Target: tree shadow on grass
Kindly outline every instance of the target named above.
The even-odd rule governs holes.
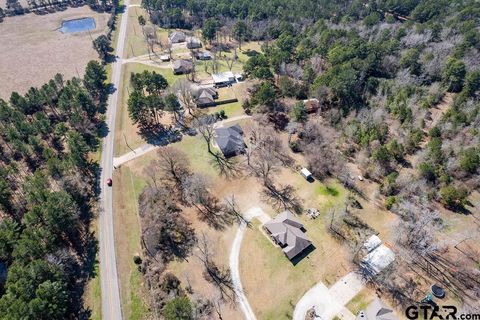
[[[140,136],[148,143],[157,146],[164,146],[176,142],[180,141],[182,139],[182,135],[180,131],[176,130],[167,130],[163,127],[157,126],[152,126],[148,127],[141,127],[139,131]]]

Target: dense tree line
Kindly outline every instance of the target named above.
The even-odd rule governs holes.
[[[168,129],[162,122],[162,116],[167,112],[172,114],[175,124],[182,124],[183,110],[175,93],[167,90],[169,85],[167,81],[162,75],[155,72],[145,71],[142,73],[131,73],[131,82],[133,90],[130,94],[128,101],[128,109],[129,115],[133,123],[138,125],[142,134],[157,136],[161,133],[165,133]]]
[[[0,99],[0,211],[0,263],[7,267],[8,275],[0,287],[0,319],[59,319],[88,316],[88,310],[84,310],[81,300],[84,285],[90,274],[95,253],[95,239],[89,230],[89,222],[95,211],[97,165],[89,159],[89,153],[98,150],[102,114],[107,94],[105,69],[95,61],[88,62],[84,79],[75,78],[65,81],[60,73],[40,88],[32,88],[23,96],[14,91],[8,102]]]
[[[57,0],[53,1],[37,0],[26,0],[26,6],[21,3],[17,0],[7,0],[4,8],[0,8],[0,23],[5,16],[10,16],[19,15],[32,12],[39,14],[45,14],[71,6],[72,7],[77,7],[83,5],[88,5],[93,10],[100,12],[112,12],[112,17],[109,22],[109,27],[113,23],[114,15],[119,3],[118,0]]]

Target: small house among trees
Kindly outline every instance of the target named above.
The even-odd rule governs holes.
[[[196,51],[198,52],[194,52],[193,55],[197,60],[212,60],[212,58],[213,58],[211,53],[207,51]]]
[[[228,86],[234,83],[243,79],[241,75],[239,74],[235,74],[231,71],[227,71],[227,72],[220,73],[216,73],[212,74],[212,77],[215,87],[223,87]]]
[[[197,49],[202,47],[202,43],[201,42],[198,38],[194,37],[190,37],[188,40],[186,45],[188,49]]]
[[[215,105],[215,101],[214,98],[211,93],[210,93],[206,90],[202,90],[202,91],[198,97],[195,101],[196,104],[199,108],[212,106]]]
[[[184,32],[178,31],[174,31],[169,35],[169,39],[170,43],[178,43],[185,42],[186,40],[186,36]]]
[[[188,74],[192,72],[194,67],[192,61],[186,60],[177,60],[175,61],[174,61],[172,66],[173,72],[175,75],[182,74]]]

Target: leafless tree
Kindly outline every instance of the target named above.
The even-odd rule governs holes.
[[[288,184],[276,186],[271,180],[267,180],[264,184],[263,194],[267,201],[268,201],[278,210],[291,210],[297,213],[302,213],[302,208],[301,203],[295,192],[294,187]]]
[[[245,129],[247,140],[247,148],[246,153],[247,161],[247,165],[253,175],[260,178],[264,181],[268,181],[270,178],[270,174],[278,170],[282,166],[290,166],[293,162],[283,142],[277,133],[269,126],[255,122],[246,126]]]
[[[188,256],[193,245],[196,241],[195,233],[189,222],[183,217],[175,199],[172,195],[173,191],[166,188],[156,189],[148,185],[139,196],[139,211],[142,221],[142,241],[145,251],[152,257],[156,257],[159,253],[163,261],[169,261],[175,258],[184,259]]]
[[[235,195],[233,193],[231,196],[224,198],[224,202],[225,212],[236,219],[239,223],[244,223],[249,224],[249,222],[242,214],[239,209],[235,199]]]
[[[211,250],[211,245],[209,239],[203,233],[199,240],[197,248],[198,248],[197,258],[203,263],[204,269],[203,275],[206,280],[214,285],[218,289],[220,294],[221,300],[230,302],[235,303],[236,294],[234,286],[231,278],[230,269],[225,266],[218,266],[213,260],[213,253]]]
[[[180,79],[174,84],[173,88],[173,92],[174,92],[178,95],[179,100],[183,106],[187,110],[190,115],[194,115],[194,114],[196,110],[196,105],[194,99],[194,94],[193,90],[192,85],[188,80],[184,79]]]
[[[401,222],[397,226],[396,230],[398,230],[396,241],[402,246],[422,255],[430,254],[434,252],[438,249],[437,243],[435,239],[435,231],[438,230],[441,225],[441,220],[438,211],[429,208],[425,205],[410,200],[404,200],[395,206],[395,212],[401,214],[403,218]]]
[[[184,200],[186,203],[195,207],[200,215],[200,219],[204,221],[212,227],[216,229],[222,229],[232,222],[232,217],[225,213],[224,208],[217,197],[212,194],[209,190],[209,181],[205,176],[198,174],[193,174],[184,180],[182,187]]]
[[[181,190],[182,184],[187,177],[191,175],[189,160],[185,153],[171,146],[163,147],[157,150],[157,158],[149,164],[145,170],[146,175],[150,177],[155,187],[159,187],[159,182],[163,182],[172,183],[179,190]]]
[[[198,117],[200,118],[195,118],[193,122],[194,128],[196,128],[200,133],[204,139],[207,145],[208,152],[213,155],[214,154],[211,148],[211,144],[214,137],[214,125],[216,121],[216,120],[213,116],[207,115],[208,116]]]

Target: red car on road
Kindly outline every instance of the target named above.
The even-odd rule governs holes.
[[[108,186],[112,186],[113,181],[111,180],[113,179],[109,178],[107,180],[107,184]]]

